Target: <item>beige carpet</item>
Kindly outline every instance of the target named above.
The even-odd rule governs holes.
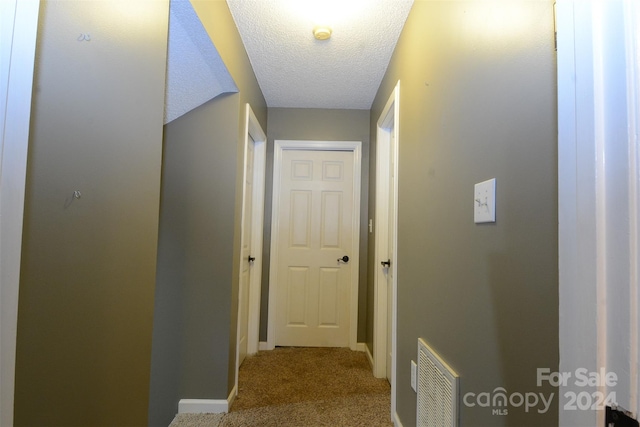
[[[374,378],[365,353],[353,352],[348,349],[324,348],[278,348],[272,351],[262,352],[245,360],[239,372],[239,393],[229,414],[178,414],[170,427],[219,427],[269,426],[290,427],[317,426],[392,426],[390,419],[390,387],[387,381]]]

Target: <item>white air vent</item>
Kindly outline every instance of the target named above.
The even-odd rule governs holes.
[[[418,373],[417,396],[417,427],[458,427],[458,376],[426,343],[423,339],[418,339]]]

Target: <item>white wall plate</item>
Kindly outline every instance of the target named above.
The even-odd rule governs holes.
[[[475,184],[474,199],[474,223],[483,223],[494,222],[496,221],[495,210],[495,201],[496,179],[494,178],[483,182]]]

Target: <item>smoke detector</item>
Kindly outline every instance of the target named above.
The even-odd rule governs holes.
[[[330,27],[326,26],[316,26],[313,31],[314,37],[318,40],[326,40],[330,38],[332,33],[332,31]]]

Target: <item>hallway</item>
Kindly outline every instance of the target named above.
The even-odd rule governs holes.
[[[320,96],[305,88],[313,86],[325,95],[320,77],[301,87],[290,63],[268,56],[273,85],[310,97],[314,103],[274,102],[239,28],[239,21],[248,22],[259,44],[278,49],[281,39],[299,42],[302,67],[336,81],[352,76],[341,67],[347,63],[369,72],[356,58],[380,40],[389,48],[393,40],[372,38],[358,44],[347,32],[364,24],[359,18],[334,26],[331,40],[315,40],[309,20],[281,26],[254,13],[277,0],[104,0],[2,0],[1,84],[0,217],[0,426],[168,426],[181,406],[198,405],[206,411],[231,413],[182,425],[281,425],[341,425],[339,409],[357,417],[356,425],[371,415],[386,425],[390,411],[395,426],[417,426],[418,397],[409,376],[419,340],[427,342],[460,377],[458,425],[596,425],[598,411],[567,410],[563,396],[617,391],[618,405],[638,414],[639,392],[640,163],[637,114],[640,109],[640,1],[518,0],[414,1],[390,56],[379,69],[381,80],[370,78],[371,100],[361,105],[314,104]],[[358,254],[346,253],[358,275],[357,293],[353,292],[350,348],[367,349],[380,367],[391,347],[391,403],[372,404],[383,392],[368,393],[343,371],[337,355],[304,366],[300,357],[272,368],[262,363],[265,352],[251,360],[275,382],[261,383],[257,374],[238,377],[238,361],[246,354],[275,346],[268,291],[274,288],[271,246],[276,147],[280,141],[353,141],[362,143]],[[264,199],[251,205],[264,207],[260,240],[242,253],[244,178],[251,124],[264,130],[261,142],[264,155]],[[196,82],[198,64],[225,78],[183,115],[166,117],[172,53],[188,47],[196,56],[178,62],[188,71],[182,82]],[[508,412],[464,400],[499,388],[515,395],[532,391],[557,397],[545,413],[512,404]],[[617,389],[539,381],[540,368],[558,374],[604,370],[618,375]],[[384,158],[388,126],[394,128],[393,189],[398,205],[387,209],[380,165],[391,166]],[[489,200],[475,197],[476,184],[495,179],[495,223],[475,222],[475,211],[489,210]],[[247,311],[240,277],[255,257],[254,278]],[[393,244],[384,246],[384,212],[398,221]],[[339,47],[352,47],[354,55],[337,64],[325,55]],[[326,360],[327,382],[307,375]],[[368,356],[358,353],[360,372],[370,374]],[[379,280],[391,264],[395,284]],[[252,15],[235,14],[232,3],[249,8]],[[258,23],[271,27],[274,37],[258,30]],[[394,120],[382,119],[393,105]],[[379,0],[393,6],[406,0]],[[393,330],[389,344],[382,330]],[[281,32],[301,29],[289,38]],[[183,6],[181,16],[171,6]]]
[[[374,378],[365,354],[344,348],[277,348],[272,351],[261,352],[246,359],[239,372],[239,393],[229,414],[182,414],[177,416],[170,427],[264,426],[390,426],[390,388],[387,380]]]

